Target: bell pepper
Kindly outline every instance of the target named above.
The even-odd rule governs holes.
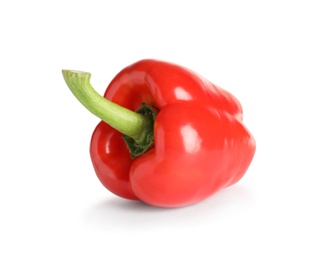
[[[242,122],[242,108],[240,103],[233,95],[187,68],[163,61],[146,59],[139,61],[121,70],[112,80],[103,96],[99,95],[90,84],[91,73],[79,71],[63,70],[63,75],[66,83],[74,95],[88,110],[101,119],[93,133],[90,144],[90,155],[96,174],[103,186],[116,195],[125,199],[140,200],[150,205],[171,208],[190,205],[206,199],[219,190],[234,184],[240,180],[246,172],[254,156],[256,145],[254,138]]]

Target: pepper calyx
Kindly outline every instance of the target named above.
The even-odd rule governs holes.
[[[136,141],[132,138],[124,134],[122,136],[123,140],[124,140],[129,151],[132,159],[134,159],[139,156],[145,153],[149,150],[154,147],[154,123],[158,110],[156,107],[147,105],[148,104],[143,103],[141,107],[137,110],[135,112],[144,116],[149,119],[150,124],[146,126],[148,127],[143,128],[143,132],[141,134],[142,137],[140,142]]]

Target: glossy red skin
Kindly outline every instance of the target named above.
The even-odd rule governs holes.
[[[187,69],[174,64],[153,60],[143,60],[127,67],[117,74],[108,87],[104,97],[120,105],[133,110],[138,109],[143,102],[149,105],[154,105],[159,109],[154,126],[154,136],[155,146],[145,154],[132,160],[120,133],[113,129],[104,122],[100,122],[93,133],[90,149],[91,158],[98,178],[107,189],[118,196],[129,199],[140,200],[151,205],[163,207],[180,207],[196,203],[208,197],[217,191],[233,184],[240,180],[247,170],[253,158],[255,151],[255,140],[248,130],[242,123],[242,109],[238,100],[228,92],[214,85],[206,79]]]

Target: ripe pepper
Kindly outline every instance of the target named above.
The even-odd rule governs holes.
[[[196,203],[208,197],[221,189],[232,185],[241,179],[247,170],[254,156],[256,144],[254,138],[242,122],[242,108],[238,100],[230,93],[190,70],[172,63],[155,60],[141,60],[123,69],[113,78],[102,98],[90,85],[90,73],[78,71],[63,70],[64,79],[72,92],[87,109],[102,120],[94,130],[90,145],[90,156],[97,176],[103,185],[113,193],[123,198],[142,201],[148,204],[161,207],[180,207]]]

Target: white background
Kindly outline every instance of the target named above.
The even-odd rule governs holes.
[[[142,0],[130,1],[69,1],[5,1],[0,2],[0,111],[1,115],[0,142],[1,157],[0,172],[0,259],[128,259],[254,259],[324,259],[324,219],[323,206],[324,192],[323,139],[324,33],[324,9],[319,1],[202,1],[146,1]],[[249,170],[240,182],[193,206],[177,209],[162,209],[120,199],[107,191],[96,178],[89,156],[89,143],[92,132],[99,120],[83,108],[66,87],[60,69],[74,69],[92,72],[92,83],[99,93],[103,93],[111,79],[124,67],[142,58],[155,58],[177,63],[196,71],[232,93],[241,101],[244,111],[244,121],[257,140],[257,151]]]

